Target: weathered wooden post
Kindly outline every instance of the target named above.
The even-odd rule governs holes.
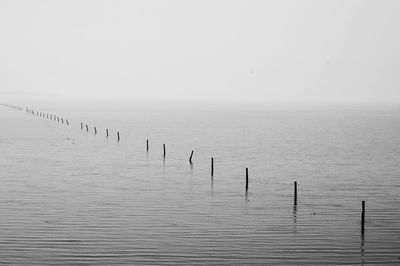
[[[364,235],[365,227],[365,201],[362,201],[362,205],[361,220],[361,234]]]
[[[193,152],[194,152],[192,149],[191,154],[189,160],[190,164],[192,164],[192,160]]]
[[[211,175],[213,178],[214,170],[214,158],[211,158]]]
[[[248,168],[246,168],[246,192],[248,189]]]

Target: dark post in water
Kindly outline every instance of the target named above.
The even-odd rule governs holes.
[[[294,181],[294,205],[297,205],[297,181]]]
[[[214,158],[211,158],[211,175],[213,178],[214,170]]]
[[[165,158],[166,154],[166,148],[164,143],[163,145],[163,155]]]
[[[95,126],[94,128],[95,136],[97,134],[97,130]]]
[[[106,130],[106,136],[108,139],[109,136],[109,132],[107,128]]]
[[[118,130],[117,135],[117,140],[119,143],[120,139],[120,135]]]
[[[246,192],[248,189],[248,168],[246,168]]]
[[[361,233],[364,234],[364,232],[365,226],[364,228],[365,222],[365,201],[362,201],[362,206],[361,221]]]
[[[88,133],[88,125],[86,123],[86,130]]]
[[[148,153],[149,149],[149,141],[147,138],[146,143],[146,150]]]
[[[192,149],[191,154],[189,160],[190,164],[192,164],[192,160],[193,152],[194,152]]]

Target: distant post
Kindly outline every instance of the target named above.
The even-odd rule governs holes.
[[[166,147],[164,143],[163,146],[163,155],[165,159],[166,153]]]
[[[88,125],[86,123],[86,130],[88,133]]]
[[[107,128],[106,130],[106,136],[108,139],[109,136],[109,132]]]
[[[294,181],[294,205],[297,205],[297,181]]]
[[[248,189],[248,168],[246,168],[246,192]]]
[[[95,126],[94,128],[95,136],[97,134],[97,130]]]
[[[148,153],[149,149],[149,141],[147,138],[146,143],[146,150]]]
[[[192,160],[193,152],[194,152],[192,149],[191,154],[189,160],[190,164],[192,164]]]
[[[211,175],[213,178],[214,172],[214,158],[211,158]]]
[[[117,140],[119,143],[120,139],[120,134],[118,130],[117,132]]]
[[[365,201],[362,201],[362,205],[361,220],[361,232],[364,236],[365,226]]]

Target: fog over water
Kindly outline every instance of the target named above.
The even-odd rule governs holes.
[[[15,99],[77,99],[82,98],[93,99],[110,98],[117,99],[202,100],[287,102],[399,102],[400,40],[398,33],[400,2],[395,0],[341,0],[225,1],[9,1],[1,0],[0,8],[0,98],[11,97]]]
[[[400,264],[400,74],[399,1],[353,0],[207,1],[110,1],[54,1],[0,0],[0,265],[289,265]],[[364,230],[361,216],[362,200],[366,203]],[[297,205],[294,200],[294,181],[297,181]],[[211,158],[214,162],[214,172],[211,176]],[[248,190],[246,190],[246,167],[248,171]],[[192,165],[188,160],[193,151]],[[163,157],[163,143],[167,153]]]

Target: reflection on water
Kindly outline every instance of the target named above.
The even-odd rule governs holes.
[[[365,237],[364,233],[361,234],[360,243],[360,251],[361,265],[364,265],[365,263],[364,255],[365,251],[364,245],[365,243]]]
[[[252,111],[184,112],[146,109],[86,112],[78,107],[64,110],[70,126],[47,119],[32,117],[24,113],[0,109],[1,128],[0,137],[0,264],[9,265],[203,265],[207,264],[238,265],[248,264],[295,265],[396,264],[400,253],[400,181],[399,177],[400,125],[399,113],[394,112],[348,111],[326,112]],[[366,215],[368,230],[360,236],[360,203],[363,199],[369,201]],[[97,136],[86,134],[86,128],[80,129],[80,120],[97,126]],[[293,205],[293,180],[297,180],[301,186],[298,205]],[[249,190],[245,192],[244,167],[249,167],[251,182]],[[210,177],[210,159],[214,155],[218,160],[218,170]],[[106,139],[105,128],[109,128],[109,136],[116,136],[116,131],[125,132],[119,144],[114,138]],[[193,147],[198,147],[189,170],[187,156]],[[163,156],[160,148],[164,142],[168,145],[168,158]],[[153,140],[148,152],[142,145],[147,138]],[[48,110],[54,113],[63,110]]]
[[[297,205],[293,205],[293,231],[294,235],[296,235],[296,231],[297,219]]]

